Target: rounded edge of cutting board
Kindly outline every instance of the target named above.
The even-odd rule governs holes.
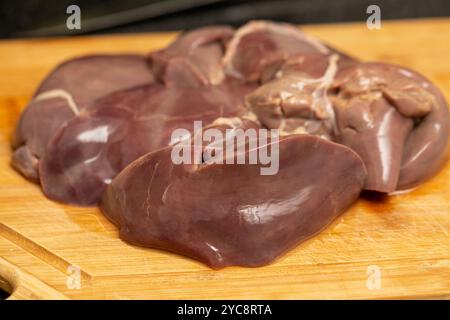
[[[19,268],[0,257],[0,287],[8,293],[10,293],[9,297],[5,298],[8,300],[40,300],[44,299],[55,300],[65,300],[69,298],[31,275],[19,269]]]

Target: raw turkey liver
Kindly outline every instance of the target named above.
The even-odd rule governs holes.
[[[437,172],[446,159],[450,127],[447,103],[438,88],[418,73],[402,67],[376,62],[362,62],[328,46],[291,25],[257,20],[236,30],[227,26],[211,26],[183,33],[168,47],[147,55],[93,56],[71,60],[56,68],[43,83],[21,117],[14,134],[12,165],[31,180],[39,181],[46,196],[59,202],[83,205],[100,205],[103,212],[119,228],[121,237],[132,244],[168,250],[197,259],[216,269],[231,265],[260,266],[271,262],[291,248],[319,232],[350,206],[364,189],[387,193],[416,187]],[[194,143],[199,132],[192,132],[196,121],[217,133],[226,133],[213,144],[201,141],[200,152],[188,151],[195,163],[175,162],[172,152],[187,143]],[[263,174],[264,164],[250,161],[254,151],[263,151],[266,147],[275,148],[277,170],[272,174]],[[245,148],[230,156],[214,148],[236,138],[245,130],[271,134],[251,136],[240,142]],[[174,140],[173,133],[179,129],[185,132]],[[210,162],[214,158],[223,162]]]
[[[38,168],[39,159],[43,156],[48,142],[60,126],[78,114],[93,101],[114,91],[152,82],[153,76],[146,66],[145,57],[137,55],[93,55],[73,59],[59,65],[42,83],[35,93],[33,98],[22,114],[13,136],[12,145],[14,149],[12,161],[13,166],[25,176],[31,180],[38,181],[39,177]]]
[[[40,164],[41,182],[44,192],[49,198],[63,202],[81,205],[96,205],[105,187],[125,166],[142,155],[168,145],[172,131],[178,128],[191,128],[194,121],[202,121],[205,125],[220,117],[235,116],[243,112],[242,98],[252,87],[237,84],[232,81],[216,86],[205,86],[201,88],[182,86],[164,86],[158,83],[117,92],[99,100],[89,110],[65,123],[50,141],[47,150]]]
[[[223,165],[219,164],[183,165],[174,165],[171,159],[171,146],[151,153],[137,160],[120,173],[108,187],[103,197],[101,207],[105,215],[118,226],[121,238],[130,243],[173,251],[199,260],[216,269],[232,265],[252,267],[268,264],[292,247],[319,232],[357,199],[365,181],[366,173],[361,159],[349,148],[310,135],[291,135],[279,140],[279,172],[274,175],[260,175],[260,165],[244,164]]]

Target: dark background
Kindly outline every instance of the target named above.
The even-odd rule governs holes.
[[[188,29],[209,24],[229,24],[237,26],[251,19],[267,19],[290,22],[299,24],[336,22],[363,21],[367,19],[366,9],[371,3],[380,6],[382,20],[428,17],[450,16],[450,0],[382,0],[378,1],[370,0],[108,0],[9,0],[0,0],[0,38],[33,37],[100,33],[137,32]],[[81,31],[68,30],[65,25],[67,17],[66,8],[72,4],[80,5],[82,27]]]

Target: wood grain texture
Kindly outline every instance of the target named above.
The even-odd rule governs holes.
[[[95,52],[145,52],[165,46],[175,35],[171,33],[31,40],[0,41],[0,256],[5,263],[0,265],[0,271],[7,263],[65,297],[110,299],[115,298],[201,298],[275,298],[450,298],[450,163],[431,180],[409,194],[394,196],[378,201],[361,199],[348,211],[318,236],[302,244],[269,266],[256,269],[232,267],[216,272],[195,261],[165,252],[129,246],[118,239],[117,230],[95,209],[78,208],[51,202],[43,196],[38,186],[26,181],[9,167],[10,155],[9,138],[20,113],[41,80],[56,64],[68,58]],[[304,30],[357,57],[399,64],[415,69],[435,82],[450,101],[450,19],[384,22],[381,30],[370,31],[361,23],[336,25],[305,26]],[[370,290],[367,285],[370,266],[376,266],[381,271],[381,288]],[[66,286],[72,265],[80,268],[81,289],[71,289]],[[60,298],[50,293],[46,298]],[[32,297],[24,294],[20,298]]]

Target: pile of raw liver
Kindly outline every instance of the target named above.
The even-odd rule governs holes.
[[[440,91],[427,79],[415,72],[402,67],[374,62],[361,62],[329,47],[293,26],[268,22],[251,22],[237,30],[224,26],[207,27],[182,34],[166,48],[148,55],[94,55],[71,60],[60,65],[44,80],[20,118],[13,139],[12,165],[26,177],[40,183],[47,198],[78,205],[99,205],[104,214],[117,225],[124,240],[137,245],[165,249],[198,259],[216,269],[229,265],[256,266],[267,264],[283,253],[321,230],[355,201],[363,189],[386,193],[413,188],[437,172],[445,160],[449,134],[449,117],[447,104]],[[171,133],[177,128],[191,128],[193,121],[200,121],[219,130],[230,128],[254,128],[279,129],[279,172],[274,175],[261,175],[257,164],[174,164],[171,160]]]

